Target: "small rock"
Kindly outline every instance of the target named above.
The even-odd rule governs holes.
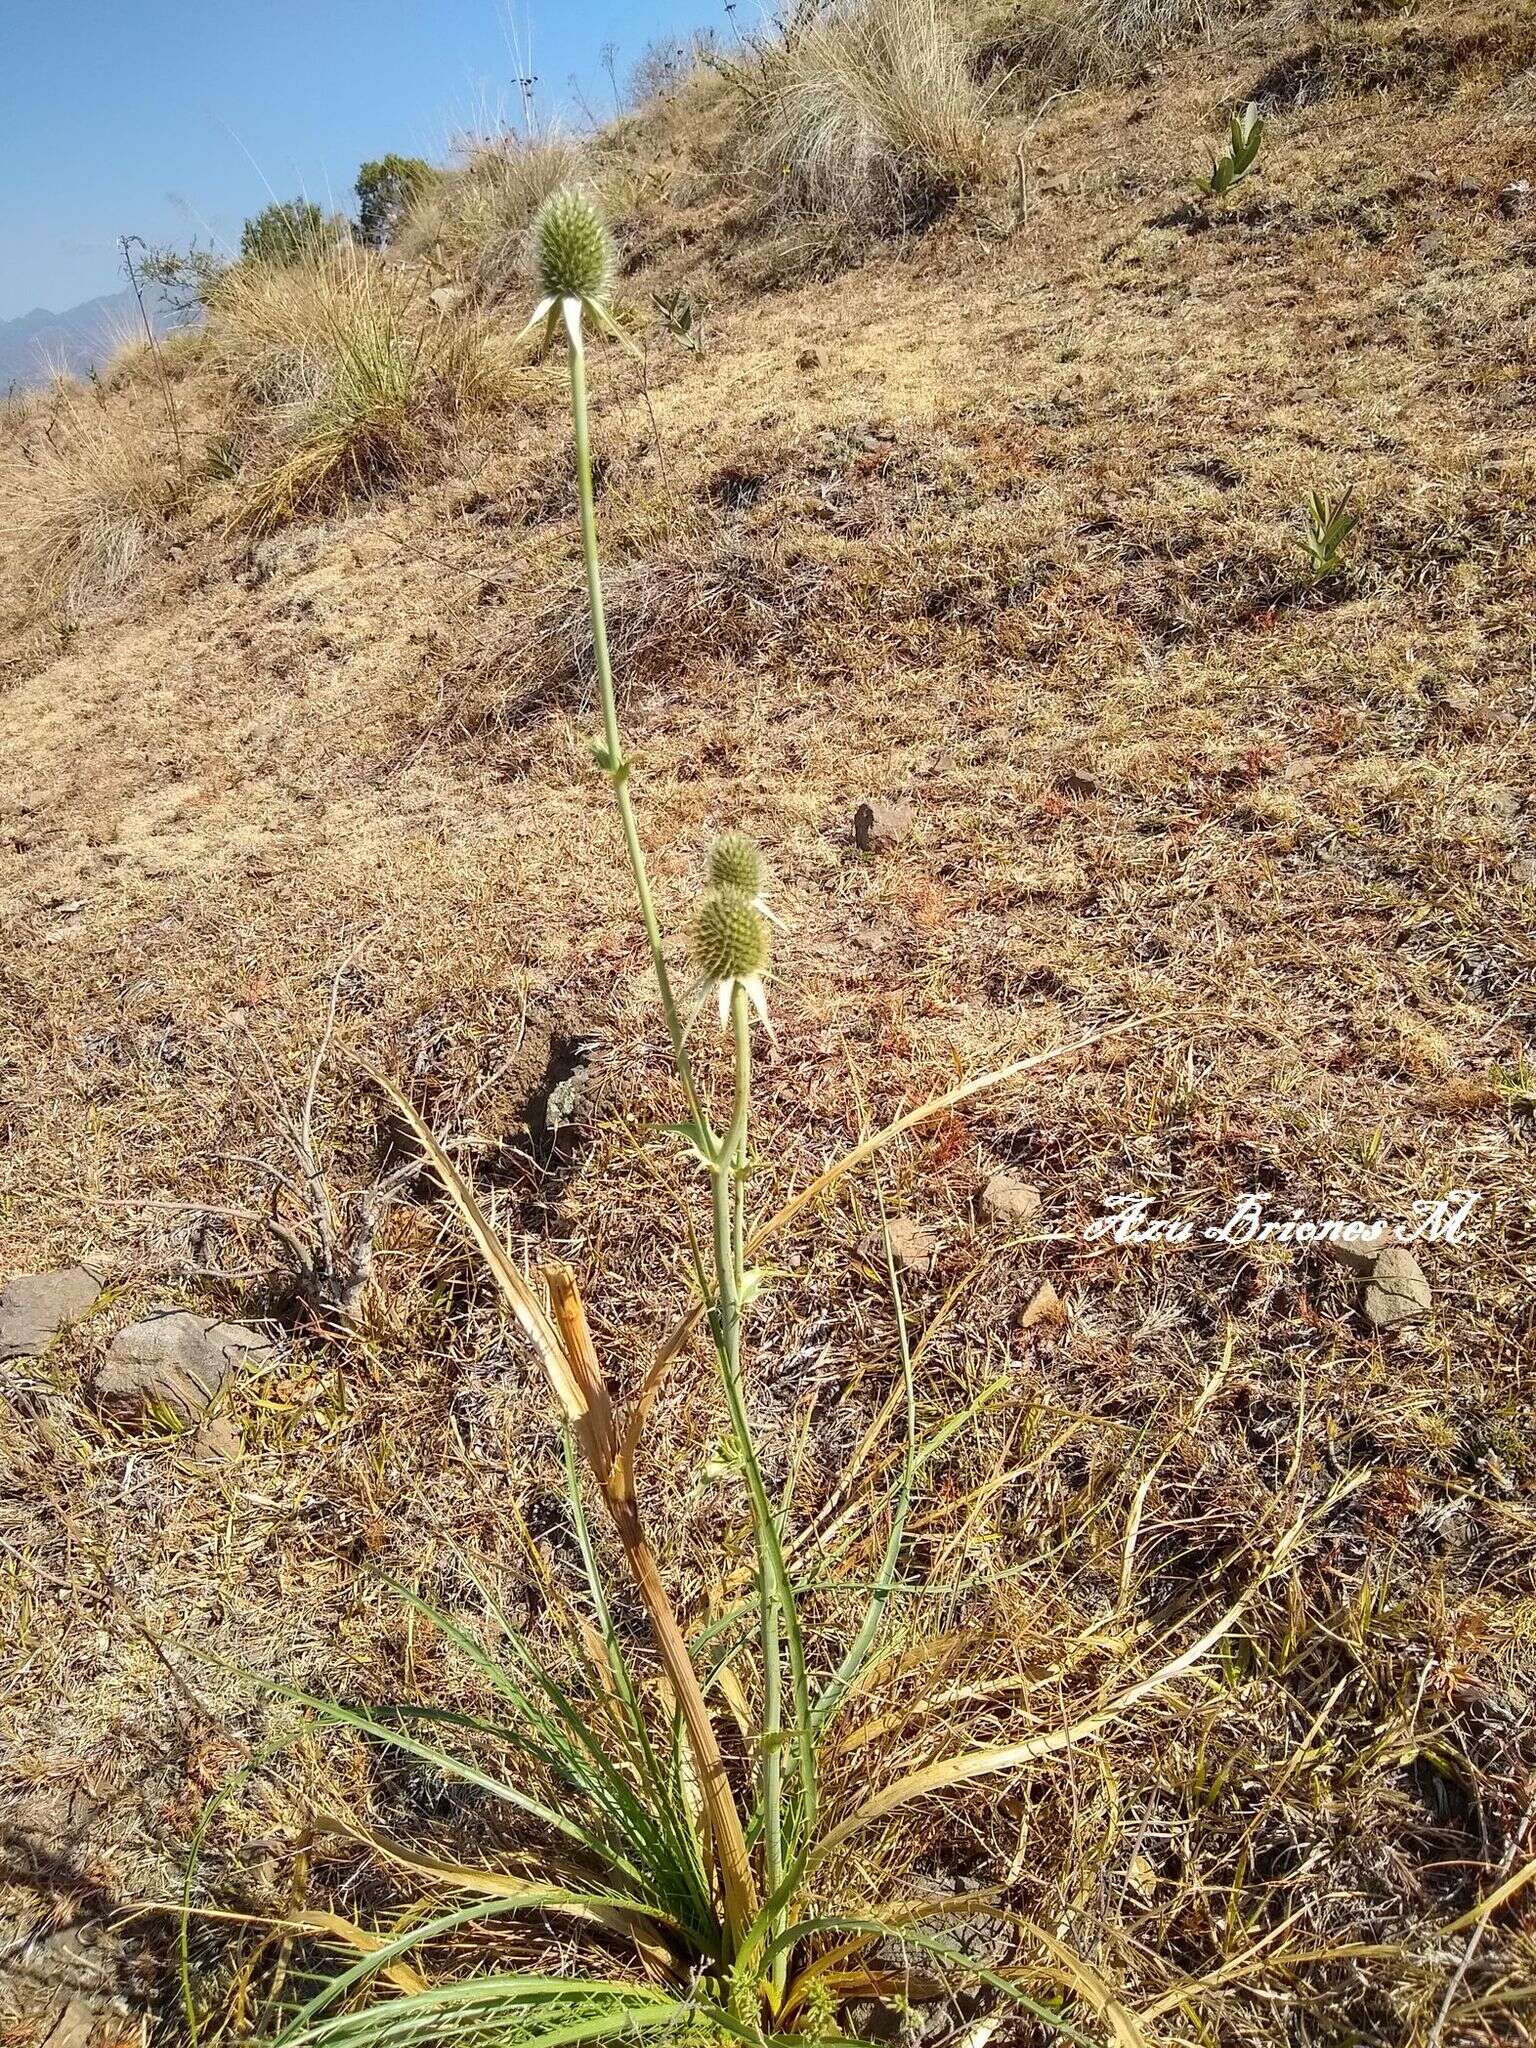
[[[84,1999],[72,1995],[53,2014],[50,2022],[44,2025],[41,2034],[31,2036],[42,2044],[42,2048],[89,2048],[97,2038],[98,2014]]]
[[[246,1326],[206,1319],[187,1311],[165,1309],[119,1331],[95,1380],[95,1394],[101,1405],[124,1420],[146,1420],[161,1406],[183,1420],[191,1420],[207,1407],[243,1356],[269,1350],[269,1340]]]
[[[84,1315],[95,1303],[103,1289],[99,1276],[79,1265],[53,1272],[15,1275],[0,1293],[0,1360],[41,1357],[62,1327]]]
[[[211,1416],[205,1418],[191,1434],[186,1446],[188,1454],[197,1463],[209,1465],[231,1464],[238,1461],[244,1450],[243,1436],[237,1425],[226,1416]]]
[[[1432,1304],[1432,1293],[1427,1279],[1413,1254],[1405,1247],[1393,1245],[1382,1252],[1372,1271],[1366,1288],[1364,1311],[1366,1320],[1374,1329],[1391,1330],[1419,1321],[1429,1314]]]
[[[888,853],[911,835],[915,822],[915,808],[907,801],[877,799],[860,803],[855,812],[853,822],[855,842],[861,852]]]
[[[1099,794],[1100,785],[1098,777],[1089,771],[1075,768],[1069,770],[1058,778],[1057,787],[1062,794],[1078,798],[1088,798]]]
[[[981,1194],[981,1208],[989,1220],[1007,1227],[1021,1227],[1034,1221],[1041,1212],[1042,1200],[1039,1190],[1011,1173],[999,1171],[989,1179]]]
[[[924,1226],[912,1219],[898,1218],[887,1225],[891,1254],[898,1273],[912,1277],[924,1277],[932,1272],[940,1247],[938,1238]],[[873,1242],[877,1255],[884,1259],[884,1239],[876,1237]]]
[[[1391,1243],[1390,1228],[1383,1228],[1346,1241],[1329,1241],[1325,1247],[1331,1257],[1357,1275],[1368,1279],[1383,1253]]]
[[[1498,198],[1499,212],[1506,218],[1515,218],[1528,212],[1536,202],[1536,193],[1529,179],[1521,179],[1503,187]]]

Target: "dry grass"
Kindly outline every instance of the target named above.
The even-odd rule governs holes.
[[[993,155],[986,94],[972,75],[965,44],[936,0],[838,0],[791,34],[769,68],[767,87],[758,105],[756,146],[761,170],[787,207],[810,214],[885,226],[921,222],[985,176]]]
[[[728,822],[762,837],[787,902],[774,991],[779,1046],[757,1089],[767,1204],[936,1085],[1131,1011],[1141,1029],[915,1135],[885,1167],[884,1202],[940,1239],[933,1272],[909,1285],[922,1428],[1005,1382],[929,1477],[918,1518],[952,1571],[912,1603],[906,1640],[932,1667],[884,1666],[837,1771],[925,1765],[945,1744],[1067,1727],[1187,1646],[1248,1589],[1275,1533],[1353,1478],[1209,1657],[1096,1738],[922,1810],[882,1849],[925,1884],[985,1886],[1089,1960],[1157,2043],[1429,2043],[1509,2048],[1531,2041],[1536,1576],[1531,1436],[1532,723],[1531,217],[1498,198],[1526,169],[1530,11],[1430,0],[1407,15],[1351,11],[1319,32],[1167,60],[1161,83],[1058,101],[1027,138],[1028,208],[1012,234],[935,233],[764,300],[731,286],[754,251],[746,197],[685,158],[656,260],[716,266],[708,352],[655,352],[649,372],[666,471],[628,358],[594,350],[595,430],[633,735],[666,930],[684,931],[700,849]],[[335,985],[337,1028],[315,1107],[326,1180],[354,1212],[400,1157],[364,1066],[404,1079],[531,1264],[555,1252],[578,1269],[617,1393],[632,1394],[690,1288],[663,1051],[619,849],[592,767],[561,365],[545,364],[453,479],[280,542],[256,584],[215,527],[145,577],[130,610],[64,650],[6,637],[0,1198],[8,1271],[96,1256],[114,1284],[93,1320],[5,1383],[3,1751],[17,1931],[32,1958],[175,1886],[205,1796],[285,1723],[233,1669],[364,1697],[482,1700],[439,1638],[403,1619],[379,1573],[414,1582],[472,1630],[489,1623],[465,1558],[551,1649],[580,1579],[544,1395],[428,1186],[395,1189],[355,1331],[273,1308],[279,1357],[221,1397],[225,1437],[128,1432],[96,1413],[89,1379],[114,1329],[160,1300],[255,1316],[292,1293],[266,1219]],[[751,1411],[801,1515],[828,1508],[895,1381],[871,1187],[853,1182],[781,1239],[761,1309]],[[1277,1213],[1397,1213],[1456,1184],[1482,1194],[1467,1241],[1425,1251],[1432,1317],[1395,1337],[1370,1329],[1343,1269],[1291,1245],[1107,1246],[1082,1234],[1107,1201],[1133,1191],[1202,1222],[1257,1187]],[[493,1837],[484,1807],[427,1771],[379,1771],[344,1743],[239,1796],[211,1831],[202,1898],[266,1908],[297,1895],[294,1810],[319,1800],[425,1846]],[[656,1404],[645,1495],[686,1627],[705,1626],[739,1564],[740,1503],[706,1359],[685,1353]],[[1217,222],[1188,202],[1208,139],[1267,76],[1273,109],[1261,164]],[[388,1914],[403,1894],[387,1858],[332,1837],[309,1857],[311,1903]],[[1363,519],[1339,576],[1313,590],[1297,545],[1308,492],[1353,483]],[[853,805],[884,792],[914,800],[911,839],[874,859],[852,846]],[[541,1105],[583,1040],[599,1040],[575,1130],[551,1133]],[[1040,1189],[1038,1224],[999,1227],[977,1197],[1001,1165]],[[151,1935],[122,1993],[139,2013],[162,2010],[164,1932]],[[526,611],[568,627],[554,683]],[[1028,1317],[1048,1279],[1066,1319]]]
[[[419,285],[374,253],[351,247],[302,264],[243,264],[226,274],[211,312],[210,348],[235,390],[235,408],[223,467],[235,466],[236,522],[261,532],[335,507],[422,473],[461,422],[495,408],[507,386],[483,325],[474,316],[442,316],[431,306]]]
[[[0,481],[0,530],[17,603],[24,609],[53,608],[72,627],[121,599],[134,586],[183,488],[175,447],[158,388],[145,378],[126,400],[107,404],[102,389],[61,380],[49,394],[20,411],[10,430],[14,454]]]
[[[586,160],[579,146],[555,129],[526,135],[509,133],[465,145],[466,162],[441,176],[408,212],[394,243],[397,253],[405,259],[428,263],[472,285],[480,296],[494,303],[514,290],[523,270],[527,231],[542,201],[557,188],[582,181]]]
[[[1241,0],[1032,0],[1016,14],[1001,44],[1026,74],[1039,81],[1075,86],[1136,75],[1148,61],[1178,45],[1207,35],[1219,24],[1241,11]]]

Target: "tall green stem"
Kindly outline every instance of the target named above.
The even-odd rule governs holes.
[[[789,1661],[796,1752],[805,1825],[814,1823],[817,1801],[815,1754],[803,1638],[783,1556],[777,1515],[769,1498],[755,1453],[746,1413],[741,1368],[742,1289],[737,1241],[735,1237],[737,1162],[745,1158],[751,1070],[750,1008],[746,990],[737,982],[730,993],[736,1080],[732,1120],[711,1167],[716,1275],[714,1318],[717,1352],[735,1440],[741,1452],[752,1507],[761,1578],[768,1592],[764,1602],[765,1668],[770,1649],[776,1664],[780,1617]]]
[[[690,1110],[712,1149],[712,1137],[688,1056],[684,1029],[667,968],[643,850],[628,785],[630,765],[624,753],[611,668],[598,553],[591,468],[584,346],[578,317],[569,324],[569,351],[576,473],[582,542],[594,645],[594,655],[604,733],[604,769],[614,788],[627,852],[671,1042],[674,1065],[688,1098]]]
[[[767,1493],[748,1428],[741,1367],[747,1236],[746,1182],[751,1085],[751,1023],[748,995],[740,980],[731,984],[730,1013],[734,1054],[734,1086],[729,1126],[717,1136],[709,1120],[689,1060],[684,1026],[671,983],[628,784],[630,765],[624,753],[611,670],[597,543],[591,468],[584,348],[578,318],[567,322],[579,511],[604,738],[601,765],[612,783],[678,1074],[685,1091],[711,1182],[714,1270],[711,1318],[732,1427],[748,1480],[758,1558],[763,1672],[762,1790],[764,1875],[770,1899],[783,1888],[785,1865],[781,1655],[787,1652],[801,1816],[807,1830],[814,1824],[817,1802],[815,1745],[803,1638],[783,1555],[777,1516]],[[774,1949],[770,1965],[775,1990],[783,1992],[788,1951]],[[771,1939],[783,1919],[780,1907],[767,1930]]]

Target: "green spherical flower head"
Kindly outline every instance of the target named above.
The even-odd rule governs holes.
[[[763,886],[763,864],[760,849],[746,834],[731,831],[719,838],[711,849],[708,867],[710,881],[715,887],[735,890],[751,898],[759,896]]]
[[[550,299],[576,298],[602,304],[608,296],[614,269],[613,244],[606,224],[590,197],[575,188],[561,188],[544,201],[533,223],[533,262],[540,298]]]
[[[749,897],[739,889],[725,887],[706,897],[696,917],[693,936],[694,959],[707,982],[724,983],[760,975],[768,964],[770,945],[767,923]]]

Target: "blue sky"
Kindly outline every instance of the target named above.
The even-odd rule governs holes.
[[[594,111],[611,112],[611,93],[599,59],[605,41],[617,43],[620,81],[640,50],[655,36],[725,19],[715,0],[363,0],[0,0],[0,320],[43,306],[58,311],[121,285],[115,238],[125,232],[184,245],[195,235],[237,243],[241,223],[271,197],[298,193],[350,209],[357,165],[389,150],[441,159],[456,131],[517,109],[515,46],[531,20],[533,61],[542,109],[581,119],[569,81],[573,72]]]

